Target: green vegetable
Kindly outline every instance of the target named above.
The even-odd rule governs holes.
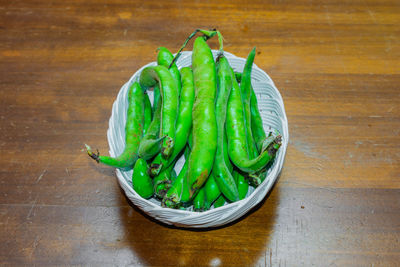
[[[155,159],[151,162],[149,173],[154,176],[157,175],[159,171],[168,167],[173,162],[183,149],[185,147],[192,125],[192,111],[194,99],[194,90],[193,75],[192,71],[189,67],[185,67],[181,69],[182,88],[180,96],[179,105],[179,112],[176,124],[175,144],[174,150],[172,154],[168,159],[164,159],[161,154],[157,155]]]
[[[217,121],[217,149],[212,173],[219,188],[226,198],[233,202],[239,199],[239,195],[237,189],[234,179],[226,164],[226,159],[224,151],[226,151],[224,139],[225,135],[225,125],[227,104],[232,85],[231,68],[226,58],[221,54],[218,58],[218,91],[216,101],[216,107],[215,114]]]
[[[153,194],[153,182],[149,175],[147,173],[147,164],[145,160],[140,158],[136,161],[133,171],[132,180],[133,189],[142,197],[145,198],[150,198]]]
[[[161,129],[160,136],[165,137],[162,145],[161,152],[164,157],[168,158],[171,154],[173,150],[174,146],[175,138],[175,127],[178,110],[178,100],[179,92],[174,79],[168,69],[164,66],[157,66],[153,67],[148,67],[144,69],[141,73],[140,78],[140,84],[145,88],[154,87],[158,82],[160,90],[162,102],[161,117]]]
[[[242,73],[238,72],[234,72],[235,76],[236,79],[238,83],[240,83],[242,78]]]
[[[207,209],[208,210],[216,199],[221,195],[221,192],[215,180],[213,173],[211,173],[211,174],[208,178],[204,186],[205,194],[205,209]]]
[[[253,159],[258,155],[256,146],[254,142],[251,125],[251,119],[250,102],[252,89],[251,86],[251,74],[252,66],[254,61],[255,53],[255,47],[249,54],[246,61],[241,79],[240,87],[242,100],[243,104],[244,114],[244,118],[245,126],[244,130],[246,134],[247,146],[248,147],[249,159]]]
[[[188,168],[188,158],[186,158],[186,161],[177,177],[172,183],[171,187],[169,188],[162,201],[161,204],[163,207],[176,208],[180,208],[182,205],[190,200],[189,192],[189,188],[186,177]]]
[[[147,132],[142,139],[140,143],[138,151],[139,157],[148,160],[150,159],[158,153],[160,152],[162,140],[166,137],[159,137],[161,118],[161,102],[158,102],[158,106],[155,111],[153,119],[150,124]]]
[[[251,88],[251,99],[250,104],[251,110],[251,127],[253,135],[254,140],[256,144],[259,153],[260,152],[261,152],[262,147],[262,143],[263,143],[266,137],[266,134],[263,127],[263,122],[258,107],[257,99],[255,94],[253,88]]]
[[[154,93],[153,99],[154,99],[152,108],[152,112],[154,115],[158,106],[158,104],[161,100],[160,92],[159,87],[159,86],[160,85],[156,84],[153,89],[153,93]]]
[[[193,201],[193,210],[197,212],[201,212],[204,211],[205,201],[205,191],[203,186],[198,192]]]
[[[228,153],[230,158],[234,165],[244,172],[253,174],[262,169],[275,157],[275,155],[281,144],[281,137],[279,136],[271,140],[269,140],[263,143],[263,148],[259,156],[249,161],[249,155],[247,149],[247,143],[246,132],[242,129],[245,129],[245,125],[243,104],[241,99],[240,90],[232,70],[231,72],[233,84],[230,96],[228,102],[226,126],[226,130],[228,139]]]
[[[147,160],[153,157],[160,152],[161,147],[160,146],[163,141],[165,137],[163,136],[159,136],[160,127],[161,107],[159,104],[159,88],[157,83],[154,90],[154,100],[154,108],[155,106],[154,112],[156,117],[153,119],[152,126],[152,131],[144,136],[141,142],[139,149],[139,157],[143,158]],[[169,66],[173,59],[173,55],[168,49],[164,47],[158,48],[157,64],[167,67]],[[179,93],[181,89],[181,79],[179,71],[176,65],[177,64],[173,64],[169,70],[172,76],[175,81],[175,85]]]
[[[220,195],[217,200],[216,199],[213,205],[214,205],[214,208],[216,208],[220,207],[224,205],[226,201],[223,195]]]
[[[181,90],[181,76],[179,71],[175,63],[171,64],[173,60],[174,56],[173,55],[167,48],[163,47],[159,47],[158,50],[157,63],[168,68],[171,74],[175,81],[178,92],[182,91]]]
[[[144,108],[144,118],[143,131],[143,135],[145,135],[151,123],[152,119],[152,109],[150,100],[148,94],[145,94],[144,99],[145,97]]]
[[[128,93],[128,101],[127,118],[125,126],[125,147],[123,152],[119,156],[115,158],[104,156],[99,155],[99,151],[97,154],[92,152],[90,146],[86,145],[88,155],[98,162],[114,167],[123,169],[127,170],[132,169],[138,157],[137,151],[138,151],[139,144],[143,134],[144,112],[145,95],[142,89],[139,84],[135,82],[130,87]]]
[[[188,160],[189,161],[187,178],[190,192],[190,198],[194,197],[197,192],[204,183],[210,174],[214,161],[217,144],[217,129],[214,106],[216,93],[216,75],[214,59],[210,49],[203,37],[198,37],[194,43],[192,57],[192,62],[195,90],[195,100],[192,113],[193,123],[193,147]]]
[[[155,177],[153,182],[154,184],[154,195],[160,199],[163,199],[166,193],[171,186],[172,171],[173,171],[174,164],[171,164],[168,168],[162,171]]]
[[[235,169],[233,171],[233,175],[237,186],[239,195],[239,199],[241,200],[245,198],[248,192],[249,186],[249,184],[243,175],[239,170]]]

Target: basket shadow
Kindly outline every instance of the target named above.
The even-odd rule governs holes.
[[[246,266],[256,265],[258,261],[264,262],[265,250],[268,245],[272,235],[276,218],[276,210],[279,203],[279,188],[275,184],[279,181],[280,174],[275,183],[264,199],[246,214],[237,220],[223,226],[200,229],[177,227],[162,223],[147,215],[134,205],[125,197],[131,208],[136,211],[133,217],[129,217],[124,209],[120,209],[120,219],[125,232],[125,243],[140,260],[152,266],[223,266],[227,265]],[[122,188],[120,193],[124,194]]]

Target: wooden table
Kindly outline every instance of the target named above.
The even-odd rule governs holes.
[[[400,259],[400,24],[400,6],[397,0],[315,1],[259,1],[233,3],[229,1],[111,1],[102,0],[72,1],[3,1],[0,5],[0,184],[0,265],[21,266],[76,265],[89,266],[312,266],[398,266]],[[106,135],[112,104],[121,86],[139,67],[156,59],[156,48],[163,45],[175,52],[187,35],[197,27],[217,27],[225,37],[225,50],[245,58],[253,46],[257,46],[256,64],[271,76],[283,96],[289,122],[290,142],[283,170],[274,188],[259,207],[237,222],[227,227],[205,231],[193,231],[164,226],[145,216],[127,200],[117,182],[114,169],[97,164],[88,158],[83,148],[84,143],[94,144],[103,152],[109,151]],[[211,41],[211,46],[216,47],[216,41]]]

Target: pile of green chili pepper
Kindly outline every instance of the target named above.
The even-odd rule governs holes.
[[[86,145],[88,155],[99,163],[126,170],[133,169],[132,186],[136,193],[146,199],[154,197],[160,200],[163,207],[187,209],[191,207],[195,211],[203,211],[246,198],[250,186],[257,187],[263,182],[281,144],[281,135],[265,134],[257,103],[257,99],[251,84],[251,74],[255,53],[255,47],[249,54],[242,73],[235,73],[224,55],[222,34],[215,30],[201,30],[197,29],[187,38],[175,57],[165,46],[158,49],[157,66],[147,67],[140,74],[139,82],[134,82],[129,86],[127,117],[125,128],[125,148],[120,156],[113,158],[95,153]],[[184,47],[197,33],[202,33],[195,40],[192,53],[192,66],[179,69],[175,63]],[[206,41],[217,34],[220,45],[219,53],[215,61]],[[178,174],[174,171],[175,163],[183,154],[185,158],[185,164]],[[154,100],[152,106],[146,90],[154,90]]]

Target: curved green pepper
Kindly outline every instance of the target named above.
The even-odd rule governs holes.
[[[216,108],[215,115],[217,119],[217,147],[214,164],[212,172],[216,182],[226,198],[233,202],[239,199],[239,195],[237,189],[234,179],[226,164],[226,156],[224,152],[228,150],[223,146],[227,144],[224,142],[225,134],[225,125],[227,104],[232,85],[231,68],[226,58],[221,54],[218,58],[218,91],[216,101]]]
[[[251,88],[251,99],[250,104],[251,110],[251,126],[254,139],[255,142],[259,153],[260,151],[261,153],[262,145],[263,143],[266,138],[266,134],[263,127],[263,123],[261,115],[258,108],[257,98],[254,92],[253,88]]]
[[[180,98],[179,108],[179,112],[176,125],[175,139],[175,143],[174,150],[172,154],[168,159],[164,159],[161,155],[157,155],[153,161],[150,165],[149,171],[152,176],[156,175],[162,170],[168,167],[173,162],[183,149],[185,147],[192,124],[192,111],[194,99],[194,92],[193,75],[192,71],[189,67],[185,67],[181,69],[182,86]]]
[[[251,119],[250,102],[252,89],[251,86],[251,71],[255,56],[255,49],[254,47],[247,57],[246,63],[243,70],[243,74],[242,74],[240,87],[242,100],[243,104],[244,114],[245,129],[244,130],[246,134],[247,146],[248,144],[249,159],[253,159],[258,155],[256,146],[254,142],[251,125]]]
[[[240,94],[240,89],[235,78],[233,80],[233,84],[228,103],[226,126],[226,130],[228,138],[228,152],[230,158],[236,167],[245,172],[253,174],[262,169],[274,158],[281,144],[281,136],[278,136],[272,139],[265,140],[261,154],[257,157],[249,161],[249,155],[247,149],[246,150],[247,144],[246,133],[242,130],[245,129],[245,123],[243,111],[243,105]],[[232,77],[234,78],[234,74],[232,69]]]
[[[132,169],[138,157],[137,151],[143,134],[144,112],[145,95],[142,89],[139,84],[135,82],[130,87],[128,93],[128,102],[127,117],[125,127],[125,146],[124,150],[118,157],[114,158],[106,156],[102,156],[97,153],[93,153],[90,146],[86,145],[87,152],[89,156],[98,162],[114,167],[119,168],[126,170]]]
[[[140,84],[145,88],[149,88],[154,87],[158,82],[159,86],[162,100],[161,123],[161,131],[160,136],[165,136],[162,146],[161,151],[162,155],[167,158],[171,155],[174,147],[175,133],[175,128],[178,111],[178,97],[179,93],[174,79],[168,69],[164,66],[157,66],[153,67],[148,67],[144,69],[141,73],[140,78]]]
[[[160,152],[162,140],[166,137],[159,137],[161,118],[161,102],[158,102],[158,106],[155,111],[153,120],[151,122],[148,128],[147,132],[142,139],[140,143],[138,151],[139,157],[148,160],[150,159],[158,153]]]

